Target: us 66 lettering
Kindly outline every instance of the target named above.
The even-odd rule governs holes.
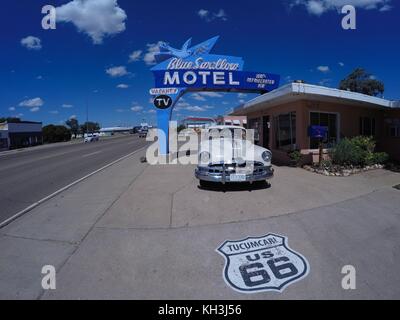
[[[297,268],[291,263],[289,258],[285,256],[274,258],[274,254],[270,251],[265,251],[265,252],[246,255],[247,263],[238,267],[244,282],[248,287],[253,287],[268,283],[272,280],[270,274],[271,272],[276,279],[282,279],[289,278],[298,274]]]
[[[234,315],[241,315],[242,311],[241,305],[203,305],[202,312],[203,315],[216,315],[226,317]]]

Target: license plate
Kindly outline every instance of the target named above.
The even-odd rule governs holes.
[[[246,181],[246,174],[231,174],[230,177],[230,181],[235,182],[242,182]]]

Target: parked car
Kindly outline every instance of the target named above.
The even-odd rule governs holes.
[[[85,134],[84,138],[84,142],[86,143],[95,142],[99,141],[99,135],[95,134]]]
[[[210,182],[223,183],[232,182],[236,183],[245,182],[265,181],[272,178],[274,173],[271,162],[272,160],[272,155],[271,151],[265,148],[255,145],[246,139],[247,132],[245,128],[236,126],[212,126],[207,129],[209,134],[213,131],[212,138],[200,143],[199,152],[199,161],[198,166],[195,171],[196,178],[200,180],[200,185],[203,186]],[[230,133],[231,138],[227,138],[226,133]],[[214,136],[215,132],[220,135]]]
[[[149,130],[148,127],[141,127],[138,132],[139,134],[139,138],[146,138]]]
[[[133,128],[133,134],[139,133],[139,132],[141,128],[140,126],[136,126],[134,127]]]

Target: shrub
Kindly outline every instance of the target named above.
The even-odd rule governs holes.
[[[333,163],[340,165],[360,165],[363,160],[363,150],[358,146],[352,143],[350,139],[345,138],[338,143],[332,152],[332,159]]]
[[[388,160],[389,156],[385,153],[374,153],[376,142],[370,137],[358,136],[351,139],[346,138],[339,142],[336,147],[332,150],[331,157],[334,164],[342,165],[365,166],[365,165],[382,164]]]
[[[300,151],[296,150],[297,151],[293,151],[288,154],[291,160],[295,161],[296,163],[300,161],[302,159],[302,155]]]
[[[372,137],[360,136],[359,136],[352,138],[350,141],[353,145],[358,147],[362,150],[368,153],[373,153],[375,149],[376,145],[376,143],[373,139]]]
[[[373,163],[376,164],[382,164],[386,163],[389,159],[389,155],[388,154],[384,152],[379,152],[381,153],[374,153],[374,159]]]

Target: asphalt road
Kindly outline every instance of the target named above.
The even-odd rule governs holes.
[[[129,135],[122,137],[101,140],[91,144],[78,143],[34,149],[21,152],[0,155],[0,223],[13,215],[61,188],[126,155],[146,145],[145,139],[140,139],[136,136]]]

